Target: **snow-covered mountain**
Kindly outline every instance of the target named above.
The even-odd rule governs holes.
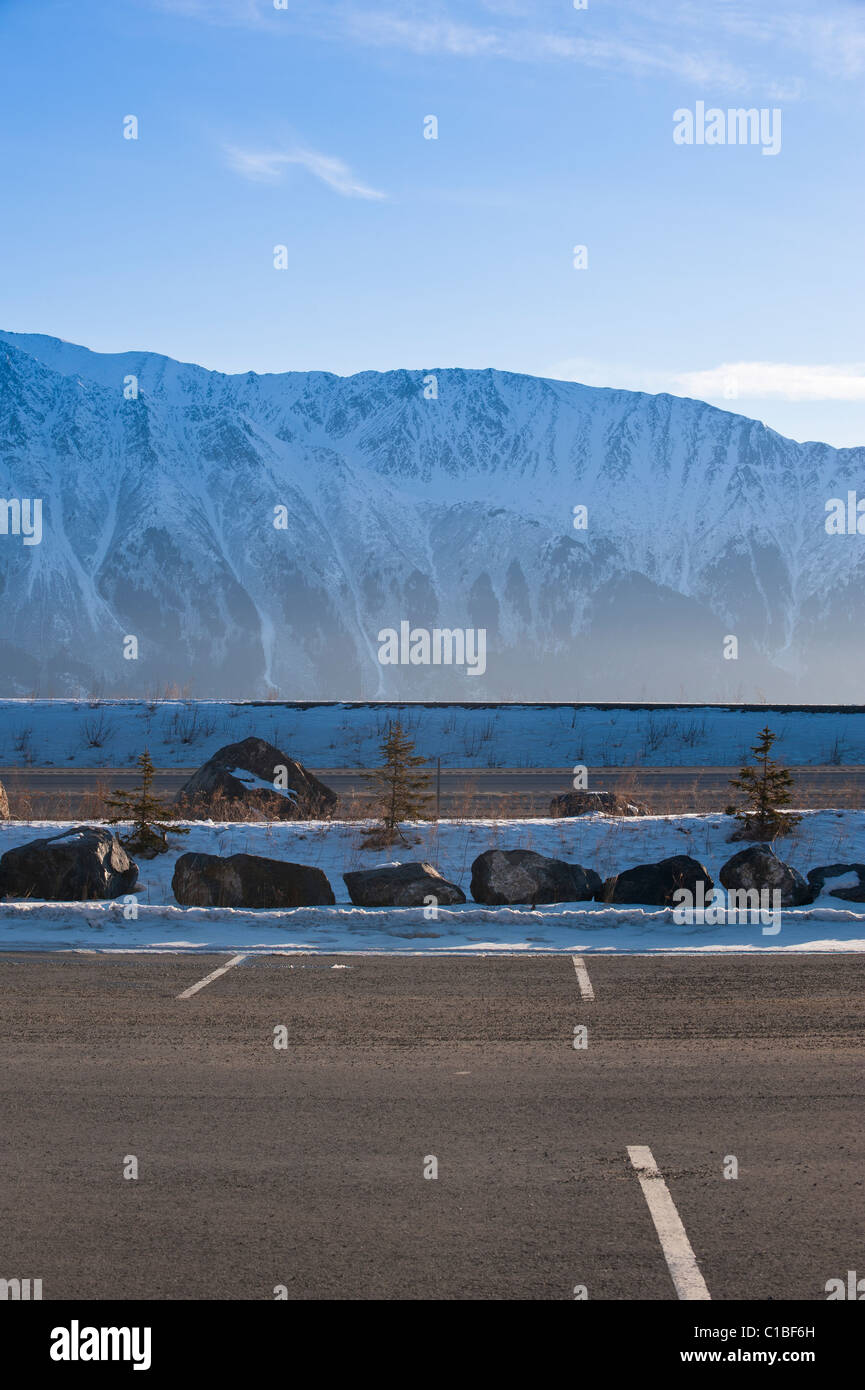
[[[594,388],[494,371],[365,372],[346,379],[320,372],[229,376],[146,352],[103,355],[46,336],[0,333],[0,497],[42,500],[42,540],[29,546],[0,508],[0,617],[0,694],[157,694],[172,686],[199,696],[455,699],[862,700],[865,670],[863,647],[865,536],[826,534],[826,502],[865,488],[865,450],[793,443],[755,422],[692,400]],[[445,665],[381,665],[378,633],[406,622],[413,628],[486,629],[486,673]],[[573,528],[577,506],[587,507],[587,529]],[[738,638],[738,659],[723,655],[728,636]],[[130,636],[138,639],[138,659],[126,659]]]

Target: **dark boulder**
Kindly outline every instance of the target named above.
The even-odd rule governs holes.
[[[188,851],[177,859],[172,880],[172,889],[177,902],[185,906],[213,906],[237,908],[287,908],[335,904],[335,897],[325,874],[319,868],[242,853],[226,857]]]
[[[114,835],[106,829],[84,826],[77,826],[56,835],[35,840],[8,851],[0,859],[0,896],[22,897],[51,901],[83,901],[114,898],[132,891],[138,879],[138,868]]]
[[[264,740],[252,737],[220,749],[181,787],[176,799],[180,805],[205,805],[214,800],[249,803],[251,818],[263,815],[276,819],[326,818],[333,814],[338,800],[337,794],[321,782],[298,762]]]
[[[865,863],[836,863],[815,868],[808,872],[807,878],[816,898],[826,891],[831,896],[844,900],[858,902],[865,902]],[[855,874],[859,882],[843,887],[826,887],[827,883],[845,876]]]
[[[603,889],[603,902],[674,906],[673,895],[678,889],[686,889],[692,894],[696,903],[699,891],[698,884],[702,881],[704,898],[708,900],[714,888],[713,881],[704,865],[688,855],[676,855],[658,862],[635,866],[607,879]]]
[[[472,865],[471,894],[476,902],[492,905],[529,903],[536,904],[590,900],[599,895],[602,885],[600,877],[592,870],[554,858],[549,858],[532,851],[519,849],[510,851],[489,850],[477,857]]]
[[[574,790],[553,797],[550,804],[550,815],[554,817],[574,817],[598,813],[619,816],[640,816],[650,814],[647,808],[631,801],[615,792],[602,791]]]
[[[465,894],[455,885],[446,880],[433,865],[421,862],[410,862],[348,872],[342,875],[353,904],[370,907],[399,906],[403,907],[424,906],[426,897],[435,896],[438,905],[445,906],[466,902]]]
[[[782,907],[799,906],[813,901],[816,893],[799,872],[777,857],[768,843],[760,843],[739,852],[723,865],[719,875],[721,884],[728,890],[781,891],[780,903]]]

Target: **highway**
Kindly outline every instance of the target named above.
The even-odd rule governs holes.
[[[572,787],[572,768],[442,769],[441,815],[547,815],[551,797]],[[616,791],[642,803],[656,813],[723,810],[734,798],[729,783],[738,770],[730,767],[675,767],[635,768],[611,767],[588,770],[589,789]],[[12,802],[12,813],[23,818],[54,816],[60,819],[95,813],[94,805],[107,791],[130,789],[137,783],[137,772],[128,768],[0,768],[0,778]],[[865,765],[848,766],[812,766],[791,768],[795,782],[795,805],[805,807],[855,807],[865,805]],[[347,768],[322,768],[309,770],[337,792],[346,804],[363,800],[369,792],[359,770]],[[154,783],[159,794],[171,799],[196,767],[159,769]]]

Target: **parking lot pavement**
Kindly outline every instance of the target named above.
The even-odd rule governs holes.
[[[864,1266],[865,1078],[860,1037],[863,957],[588,957],[589,999],[570,956],[441,957],[249,955],[218,975],[232,957],[191,954],[0,955],[0,1204],[6,1277],[42,1278],[44,1298],[209,1299],[333,1298],[572,1298],[584,1287],[589,1299],[677,1299],[662,1238],[628,1149],[649,1148],[711,1299],[823,1299],[827,1280]]]

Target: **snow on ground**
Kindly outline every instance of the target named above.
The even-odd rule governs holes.
[[[599,815],[571,820],[447,821],[410,826],[411,846],[382,852],[362,849],[358,822],[195,823],[170,853],[140,864],[137,921],[124,918],[124,901],[64,905],[31,901],[0,903],[0,949],[199,950],[427,953],[638,952],[865,951],[865,906],[823,896],[807,907],[783,911],[780,933],[767,935],[759,925],[677,926],[669,908],[592,904],[489,908],[472,903],[438,910],[437,920],[428,920],[423,909],[367,909],[351,906],[341,875],[347,870],[396,861],[429,860],[468,895],[471,863],[485,848],[527,848],[594,868],[604,877],[633,865],[687,852],[704,863],[717,884],[719,868],[743,845],[726,843],[732,823],[721,814],[614,819]],[[327,874],[338,902],[335,906],[282,911],[181,908],[172,897],[171,878],[177,856],[189,850],[227,855],[243,851],[317,866]],[[865,811],[807,811],[794,833],[776,845],[776,852],[803,873],[820,864],[865,861]],[[68,827],[65,823],[0,823],[0,852]]]
[[[22,699],[0,701],[0,766],[118,767],[133,763],[146,745],[158,767],[199,766],[221,746],[257,734],[312,768],[370,766],[378,761],[379,745],[388,720],[398,713],[424,757],[441,757],[443,767],[508,767],[703,766],[740,765],[766,722],[778,736],[776,755],[788,764],[865,764],[865,709],[810,710],[775,705],[745,710],[733,707],[621,707],[537,705],[484,706],[360,705],[311,706],[182,701],[73,701]]]

